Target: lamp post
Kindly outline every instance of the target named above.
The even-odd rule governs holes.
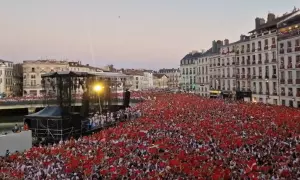
[[[94,88],[94,90],[98,95],[99,111],[99,114],[102,114],[102,110],[101,101],[100,93],[103,88],[101,85],[95,85]]]

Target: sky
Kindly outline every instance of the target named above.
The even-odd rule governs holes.
[[[223,40],[227,38],[232,42],[238,40],[241,34],[248,34],[254,27],[256,17],[266,18],[269,11],[278,16],[291,11],[295,7],[300,8],[300,0],[219,0],[210,1],[204,0],[117,0],[46,0],[0,0],[0,59],[18,62],[25,60],[50,59],[77,61],[95,66],[103,66],[111,64],[118,68],[145,68],[149,69],[170,68],[178,68],[180,60],[188,53],[194,50],[206,50],[210,48],[213,40]]]

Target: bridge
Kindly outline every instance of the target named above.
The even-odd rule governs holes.
[[[43,108],[49,105],[54,105],[56,104],[56,100],[48,100],[47,102],[44,100],[24,100],[20,101],[4,101],[0,102],[0,110],[4,110],[21,109],[28,109],[29,114],[30,113],[34,113],[35,112],[37,108]],[[123,100],[121,99],[116,99],[112,100],[112,105],[123,105]],[[72,103],[73,106],[81,106],[82,104],[81,100],[79,99]],[[135,104],[141,101],[138,99],[131,99],[130,102],[131,104]]]

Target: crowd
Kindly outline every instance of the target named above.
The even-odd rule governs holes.
[[[104,127],[110,126],[116,123],[117,122],[129,120],[132,120],[141,117],[141,113],[140,110],[138,110],[131,108],[127,108],[124,110],[122,109],[116,112],[108,112],[105,114],[101,114],[97,113],[88,118],[88,130],[93,130],[101,128],[106,128]]]
[[[72,139],[47,146],[35,147],[23,153],[16,153],[0,160],[0,179],[106,179],[210,179],[214,180],[221,179],[300,179],[300,110],[292,108],[259,104],[228,102],[216,99],[209,99],[198,97],[192,94],[177,94],[153,93],[149,99],[132,108],[141,111],[142,117],[132,121],[127,121],[94,134],[77,139]]]

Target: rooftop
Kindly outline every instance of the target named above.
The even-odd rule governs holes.
[[[249,33],[253,33],[261,30],[269,29],[273,28],[277,28],[277,24],[282,21],[291,16],[299,11],[300,10],[295,10],[289,13],[286,13],[279,17],[278,17],[271,21],[267,21],[266,23],[262,24],[257,28],[249,32]]]

